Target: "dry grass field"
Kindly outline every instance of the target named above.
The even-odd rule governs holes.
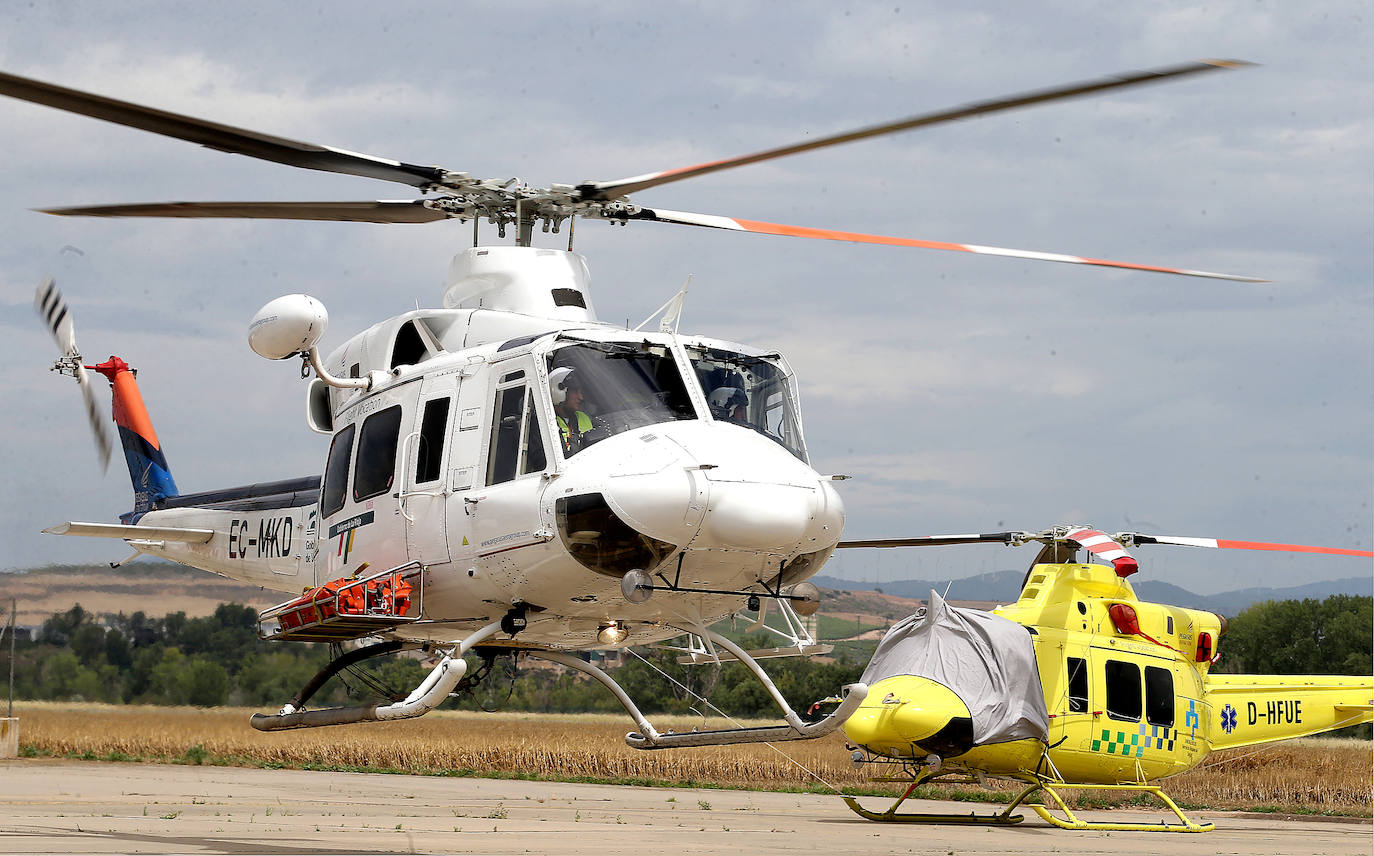
[[[23,753],[108,759],[482,776],[779,790],[890,792],[892,786],[873,786],[851,765],[841,737],[769,747],[761,745],[645,752],[629,749],[622,741],[631,724],[627,717],[600,715],[487,714],[439,711],[419,720],[267,734],[249,728],[247,709],[207,709],[29,703],[17,705]],[[1218,752],[1196,770],[1168,781],[1166,788],[1180,803],[1194,808],[1235,809],[1370,816],[1373,784],[1371,745],[1366,741],[1306,739],[1264,748]],[[944,786],[929,792],[944,798],[998,798],[998,793]],[[655,719],[655,727],[685,730],[701,722],[686,719]],[[1085,793],[1081,799],[1092,805],[1108,804],[1101,794]]]

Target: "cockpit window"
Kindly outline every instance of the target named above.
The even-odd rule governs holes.
[[[669,421],[693,419],[697,416],[677,364],[667,346],[644,343],[581,343],[557,349],[549,356],[549,391],[553,401],[565,456],[569,456],[605,438],[635,428]]]
[[[807,460],[789,376],[779,365],[765,357],[750,356],[725,350],[689,345],[686,349],[715,420],[753,429],[778,442],[802,460]]]

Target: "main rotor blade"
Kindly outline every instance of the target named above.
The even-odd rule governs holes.
[[[439,182],[447,172],[440,167],[416,165],[316,144],[279,137],[126,102],[15,75],[0,72],[0,94],[74,113],[199,144],[210,148],[302,168],[366,177],[423,187]]]
[[[374,201],[298,202],[253,201],[243,202],[169,202],[38,209],[43,213],[65,216],[123,217],[222,218],[274,219],[386,223],[424,223],[447,219],[448,213],[426,207],[423,200],[379,200]]]
[[[887,548],[925,546],[938,546],[980,543],[996,543],[1013,544],[1018,538],[1028,536],[1032,533],[1012,532],[999,533],[921,536],[910,538],[882,539],[839,541],[836,548]]]
[[[1123,539],[1131,540],[1136,544],[1163,544],[1224,549],[1237,549],[1263,551],[1273,551],[1353,556],[1358,557],[1374,557],[1374,551],[1301,545],[1172,536],[1145,535],[1137,533],[1121,533],[1116,536],[1118,540]]]
[[[1034,260],[1078,264],[1245,282],[1268,282],[1260,278],[1077,256],[967,244],[961,244],[802,227],[719,216],[641,207],[636,213],[625,215],[627,219],[658,221],[711,228],[785,236],[965,252]]]
[[[663,184],[736,167],[864,139],[1055,100],[1077,97],[1114,89],[1162,81],[1202,72],[1244,67],[1252,63],[1234,60],[1204,60],[1163,68],[1119,75],[1024,93],[1005,98],[976,102],[953,108],[862,128],[729,159],[609,181],[590,182],[579,186],[585,200],[607,200]]]

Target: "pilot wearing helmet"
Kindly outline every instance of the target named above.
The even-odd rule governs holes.
[[[580,378],[572,367],[560,367],[549,372],[549,383],[551,396],[563,444],[565,454],[570,454],[581,448],[583,441],[582,437],[594,428],[591,416],[582,410],[584,398]]]
[[[722,386],[712,391],[708,397],[708,404],[713,416],[718,420],[744,425],[749,424],[747,414],[748,398],[744,390],[738,387]]]

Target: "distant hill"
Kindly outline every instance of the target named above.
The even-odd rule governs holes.
[[[1305,599],[1323,599],[1334,594],[1345,594],[1371,596],[1374,592],[1374,581],[1369,577],[1352,577],[1342,579],[1309,583],[1298,586],[1282,588],[1252,587],[1205,597],[1192,595],[1184,590],[1164,583],[1141,584],[1136,586],[1138,593],[1151,592],[1148,598],[1156,600],[1164,599],[1163,595],[1156,595],[1151,585],[1160,585],[1192,597],[1199,597],[1209,605],[1200,607],[1226,615],[1234,615],[1254,603],[1272,600]]]
[[[159,560],[144,559],[115,569],[102,565],[55,565],[32,569],[0,572],[6,595],[14,597],[17,604],[19,626],[36,627],[56,612],[66,611],[76,604],[95,614],[143,611],[150,616],[160,617],[171,612],[182,611],[192,618],[211,614],[220,603],[235,602],[261,609],[287,599],[287,595],[234,581],[203,571]],[[9,605],[6,598],[3,620],[7,620]]]
[[[1333,594],[1371,595],[1374,591],[1374,581],[1369,577],[1352,577],[1285,588],[1248,588],[1212,595],[1199,595],[1172,584],[1154,580],[1133,581],[1134,590],[1142,599],[1204,610],[1233,616],[1252,604],[1268,600],[1323,599]],[[1002,571],[951,581],[910,580],[869,583],[841,579],[822,575],[810,579],[816,585],[835,590],[862,591],[880,590],[885,594],[914,599],[925,599],[933,589],[949,600],[1011,603],[1019,597],[1024,571]]]
[[[904,598],[926,600],[933,589],[948,601],[980,601],[1000,603],[1009,603],[1019,597],[1024,572],[1005,571],[989,573],[963,579],[939,581],[917,580],[894,581],[874,584],[852,581],[823,575],[812,577],[809,581],[821,587],[838,590],[863,591],[881,590],[883,594]]]

